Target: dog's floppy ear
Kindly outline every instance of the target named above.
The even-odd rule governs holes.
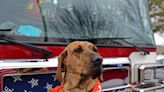
[[[67,50],[63,50],[65,51],[62,51],[58,58],[58,66],[56,72],[56,79],[60,82],[62,82],[62,71],[64,70],[64,66],[63,62],[65,58],[67,55]]]

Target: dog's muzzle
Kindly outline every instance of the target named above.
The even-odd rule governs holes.
[[[97,78],[98,76],[99,78],[102,73],[102,62],[103,60],[101,56],[97,54],[94,54],[92,60],[91,64],[92,62],[91,66],[92,64],[91,69],[91,75],[93,79]]]

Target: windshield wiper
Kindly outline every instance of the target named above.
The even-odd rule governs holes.
[[[143,52],[144,52],[144,55],[146,55],[150,53],[149,51],[145,50],[145,48],[139,47],[134,44],[127,41],[124,39],[132,39],[130,38],[90,38],[76,39],[72,39],[72,38],[68,40],[73,41],[88,41],[93,43],[97,43],[97,40],[101,40],[99,39],[104,40],[109,40],[113,42],[114,43],[118,44],[119,45],[124,45],[119,42],[115,41],[116,40],[120,40],[138,49]]]
[[[12,29],[0,29],[0,31],[5,32],[11,32]]]
[[[114,40],[120,40],[140,50],[139,51],[142,51],[144,53],[144,55],[150,54],[151,53],[144,48],[143,47],[138,47],[138,46],[136,46],[136,45],[127,41],[125,39],[131,39],[131,38],[102,38],[103,39],[113,40],[114,41],[116,43],[117,41],[114,41]],[[117,42],[122,45],[121,43]],[[99,38],[96,38],[99,39]],[[100,39],[101,39],[101,38]]]
[[[53,54],[52,53],[52,52],[48,50],[41,48],[37,47],[34,45],[29,44],[17,41],[10,39],[5,35],[1,34],[0,35],[0,40],[2,40],[12,43],[20,45],[24,47],[29,48],[36,51],[43,53],[45,55],[45,59],[49,58],[47,57]],[[0,30],[1,32],[1,28]]]
[[[135,44],[129,42],[124,39],[121,40],[128,44],[134,47],[139,49],[140,51],[144,52],[144,55],[150,54],[150,52],[145,49],[146,48],[136,46]]]

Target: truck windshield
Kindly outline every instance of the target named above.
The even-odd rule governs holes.
[[[4,29],[11,28],[12,32],[5,33],[14,39],[19,41],[23,41],[31,43],[46,44],[68,44],[70,41],[70,39],[92,39],[99,38],[95,42],[95,44],[105,46],[118,46],[118,44],[112,43],[114,42],[107,38],[131,38],[126,40],[127,41],[141,47],[154,47],[154,41],[149,19],[148,12],[147,0],[0,0],[0,29]],[[132,45],[125,44],[120,46],[128,47]]]

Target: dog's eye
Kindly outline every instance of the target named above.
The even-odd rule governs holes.
[[[97,49],[95,48],[92,49],[94,50],[92,51],[97,52]]]
[[[77,53],[81,53],[82,52],[82,48],[80,47],[76,48],[74,51]]]

